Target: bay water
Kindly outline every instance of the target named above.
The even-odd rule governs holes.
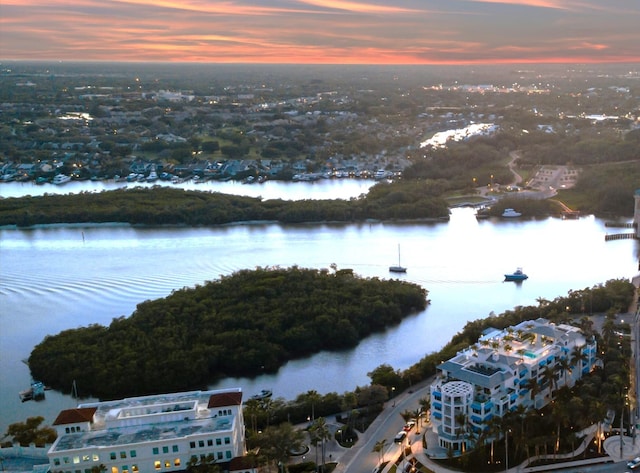
[[[242,224],[202,228],[168,227],[133,227],[126,225],[52,225],[26,229],[0,228],[0,432],[4,433],[9,424],[40,414],[50,426],[61,409],[74,407],[79,400],[48,390],[45,401],[21,403],[18,394],[32,381],[24,360],[43,338],[69,328],[98,324],[108,325],[114,317],[129,316],[140,302],[167,296],[174,290],[214,280],[238,270],[277,266],[282,267],[330,268],[331,263],[365,277],[400,278],[419,284],[429,291],[430,306],[384,332],[368,337],[352,350],[322,353],[289,362],[276,373],[252,378],[226,378],[213,383],[209,388],[242,387],[247,397],[264,389],[273,389],[274,396],[290,399],[309,390],[341,393],[369,383],[368,373],[384,362],[401,371],[442,346],[469,321],[521,305],[536,305],[538,298],[550,299],[615,278],[629,279],[637,274],[640,243],[636,240],[605,241],[605,234],[616,231],[592,215],[569,221],[557,218],[477,220],[472,208],[453,208],[450,221],[437,223],[279,224]],[[366,192],[373,182],[351,180],[306,183],[266,183],[259,185],[230,184],[208,190],[267,198],[352,198]],[[0,184],[0,197],[35,194],[46,187],[27,184]],[[530,278],[522,284],[504,282],[504,274],[510,272],[521,266]],[[398,262],[398,244],[407,274],[391,274],[387,269]],[[64,191],[93,191],[104,183],[88,183]],[[79,395],[91,396],[78,385]]]

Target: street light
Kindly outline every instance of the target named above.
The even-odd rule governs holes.
[[[505,433],[505,472],[508,472],[509,467],[508,464],[508,434],[512,431],[509,429],[507,429]]]
[[[393,407],[395,407],[395,389],[396,389],[394,385],[392,388]]]

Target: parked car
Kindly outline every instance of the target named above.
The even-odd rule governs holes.
[[[640,457],[637,457],[627,463],[627,467],[633,470],[633,469],[637,469],[640,468]]]

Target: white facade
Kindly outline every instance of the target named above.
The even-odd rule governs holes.
[[[543,318],[521,323],[503,330],[489,329],[484,332],[478,343],[460,352],[454,357],[438,366],[438,374],[431,386],[431,419],[434,431],[439,435],[439,446],[458,455],[473,447],[473,435],[467,435],[470,429],[476,433],[487,428],[487,423],[494,417],[500,417],[521,405],[527,408],[542,408],[553,399],[553,392],[562,386],[571,386],[595,366],[597,348],[595,340],[587,340],[577,327],[566,325],[556,325]],[[537,385],[537,392],[533,397],[531,387],[534,380]]]
[[[82,404],[76,408],[62,411],[53,424],[59,436],[48,452],[50,472],[79,473],[90,473],[93,467],[104,465],[107,473],[142,473],[184,471],[192,458],[200,460],[211,454],[218,464],[226,466],[234,459],[245,455],[244,424],[242,409],[242,393],[240,389],[200,391],[139,397],[113,401]]]
[[[640,237],[640,189],[637,189],[634,194],[634,201],[635,205],[634,210],[634,221],[633,221],[636,226],[636,235],[639,239]]]

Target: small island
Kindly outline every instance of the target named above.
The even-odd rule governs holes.
[[[338,270],[335,266],[331,269],[318,270],[298,268],[260,268],[240,271],[196,287],[177,290],[165,298],[141,303],[130,317],[116,317],[108,327],[97,325],[67,330],[46,338],[34,348],[28,360],[32,375],[54,389],[68,392],[74,384],[80,393],[105,399],[200,388],[222,377],[250,376],[275,371],[288,360],[308,356],[323,350],[338,350],[352,347],[365,337],[397,324],[408,315],[425,309],[428,303],[426,290],[417,285],[402,281],[359,277],[348,269]]]

